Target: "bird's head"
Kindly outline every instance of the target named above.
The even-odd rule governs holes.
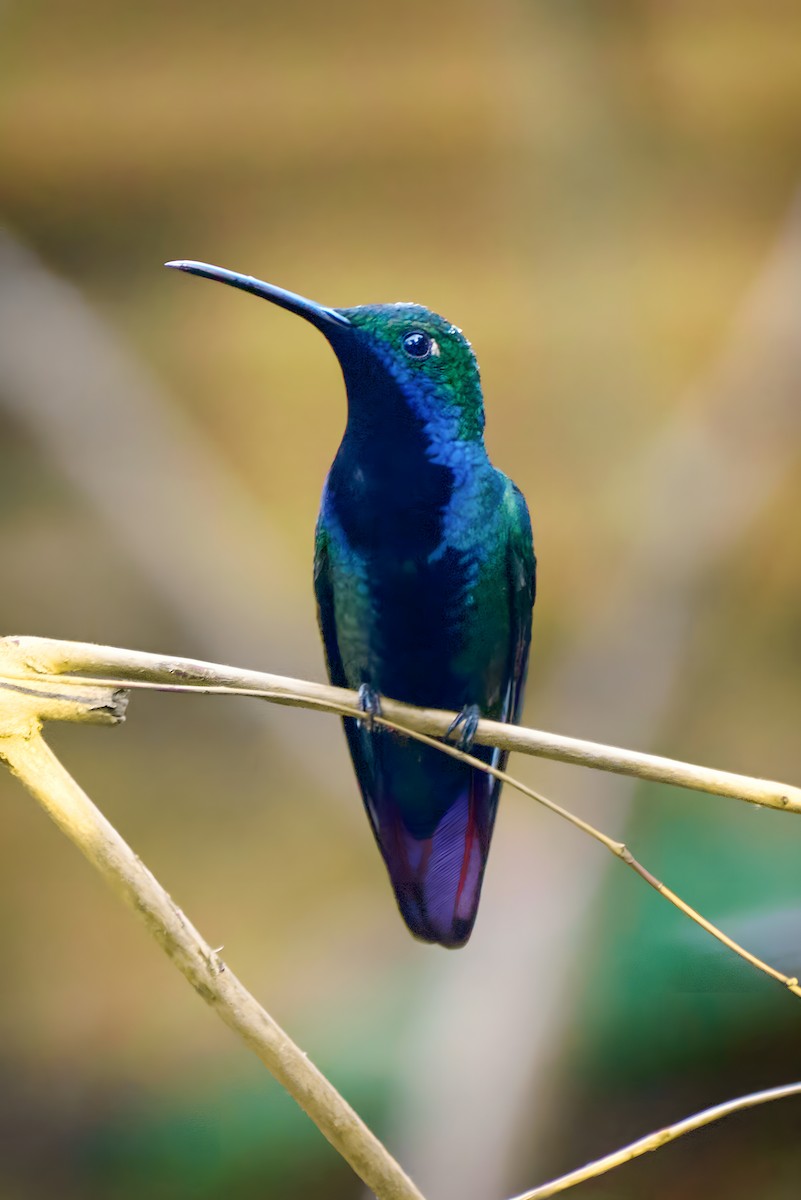
[[[422,424],[448,425],[446,436],[460,440],[480,440],[483,434],[484,416],[478,364],[468,340],[455,325],[421,305],[406,303],[367,305],[339,309],[327,307],[249,276],[191,260],[176,260],[165,265],[227,284],[261,297],[306,319],[323,333],[337,354],[351,401],[371,387],[380,395],[382,376],[391,377]]]

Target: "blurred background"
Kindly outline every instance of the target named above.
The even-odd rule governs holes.
[[[240,269],[335,306],[413,298],[447,315],[468,332],[483,368],[490,453],[528,495],[540,566],[527,723],[799,784],[801,508],[801,9],[783,1],[477,0],[396,6],[203,0],[169,5],[6,0],[0,7],[0,629],[198,656],[294,675],[324,677],[311,588],[312,535],[321,485],[344,426],[344,391],[332,351],[306,323],[243,295],[162,270],[165,258],[194,257]],[[474,937],[458,954],[413,943],[402,925],[364,816],[336,721],[244,701],[136,695],[122,730],[52,728],[49,738],[83,785],[243,980],[383,1136],[431,1200],[499,1200],[698,1108],[801,1074],[798,1001],[724,952],[598,847],[508,790],[503,801]],[[273,1197],[360,1197],[362,1188],[315,1129],[194,995],[105,886],[14,782],[0,776],[0,1197]],[[725,800],[518,758],[510,769],[626,841],[648,867],[733,936],[790,973],[801,973],[801,824]],[[743,1115],[575,1192],[583,1198],[797,1197],[799,1100]]]

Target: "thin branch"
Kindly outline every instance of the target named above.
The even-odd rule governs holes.
[[[11,637],[0,640],[0,673],[6,680],[30,679],[32,675],[66,684],[104,683],[119,686],[154,686],[166,689],[235,692],[258,696],[275,703],[322,709],[346,715],[354,713],[357,702],[356,692],[317,683],[201,661],[96,645],[33,637]],[[481,719],[476,736],[477,743],[737,799],[793,813],[801,813],[801,788],[556,734]],[[410,730],[431,736],[444,737],[456,714],[411,706],[382,697],[383,714]],[[71,673],[116,678],[68,679]]]
[[[590,824],[505,772],[493,767],[445,742],[430,738],[378,715],[374,722],[439,750],[491,775],[532,799],[597,841],[637,874],[665,899],[702,928],[751,965],[782,984],[795,995],[801,997],[801,986],[797,977],[788,977],[745,949],[684,901],[643,866],[631,853],[624,843],[616,841]]]
[[[595,1178],[644,1154],[658,1149],[693,1131],[743,1110],[774,1101],[801,1094],[801,1081],[746,1095],[714,1106],[644,1137],[623,1148],[585,1166],[517,1196],[512,1200],[544,1200],[588,1180]]]
[[[264,1010],[197,931],[150,872],[72,778],[41,737],[36,719],[28,715],[15,721],[10,731],[4,721],[0,738],[0,757],[39,801],[61,830],[73,841],[119,895],[140,915],[149,931],[203,999],[249,1047],[304,1110],[361,1179],[382,1200],[423,1200],[421,1193],[351,1107],[277,1023]]]

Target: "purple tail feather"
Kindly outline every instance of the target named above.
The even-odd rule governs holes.
[[[475,920],[489,845],[494,807],[491,782],[485,775],[470,771],[468,785],[448,808],[431,834],[425,838],[416,837],[406,828],[401,813],[391,804],[382,805],[383,811],[377,814],[377,839],[387,866],[400,910],[411,932],[419,938],[451,948],[461,947],[468,940]]]

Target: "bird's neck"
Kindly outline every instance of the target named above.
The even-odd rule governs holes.
[[[381,361],[365,348],[348,346],[348,357],[341,360],[348,398],[348,417],[343,447],[365,467],[381,458],[393,476],[392,464],[397,461],[401,474],[406,474],[412,465],[422,470],[430,463],[441,465],[453,457],[478,463],[486,458],[482,436],[483,419],[465,423],[461,410],[444,388],[441,396],[423,379],[418,390],[409,390],[391,364]]]
[[[368,368],[345,374],[348,393],[348,418],[345,433],[329,476],[327,489],[330,502],[353,538],[364,542],[375,536],[392,539],[398,544],[422,540],[433,549],[441,539],[441,518],[466,467],[488,464],[482,441],[466,443],[448,435],[447,421],[427,420],[389,373]]]

